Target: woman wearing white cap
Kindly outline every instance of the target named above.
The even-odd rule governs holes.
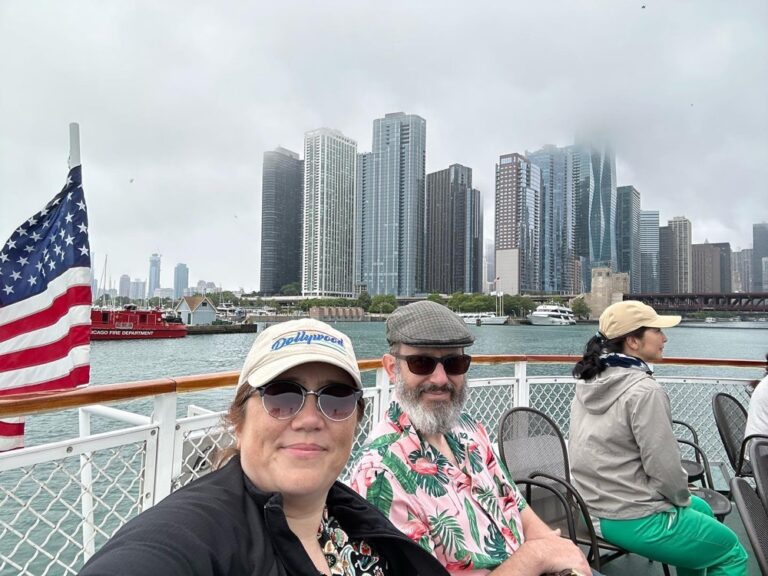
[[[234,398],[226,418],[236,438],[234,455],[223,467],[187,485],[126,524],[83,568],[81,575],[168,575],[223,576],[227,575],[316,576],[320,574],[350,576],[378,576],[408,574],[448,574],[432,556],[393,527],[379,511],[359,495],[336,480],[348,460],[358,423],[364,414],[360,375],[350,338],[319,321],[304,319],[273,325],[258,336],[245,361]]]
[[[626,301],[610,305],[599,318],[599,333],[588,342],[582,359],[575,366],[573,374],[577,379],[575,396],[571,410],[569,449],[574,484],[586,501],[597,531],[607,540],[630,551],[677,567],[678,576],[709,575],[746,575],[747,555],[734,532],[714,518],[707,503],[689,493],[686,474],[681,465],[681,456],[672,428],[670,402],[665,390],[654,380],[651,364],[662,359],[667,338],[661,330],[679,324],[681,316],[659,316],[653,308],[637,301]]]

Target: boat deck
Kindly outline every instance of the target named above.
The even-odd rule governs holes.
[[[35,576],[46,574],[76,574],[81,564],[127,520],[181,486],[210,471],[211,453],[231,442],[231,436],[220,427],[220,415],[232,393],[216,390],[236,384],[238,372],[90,387],[63,392],[0,398],[0,417],[25,414],[45,419],[50,412],[78,407],[78,413],[71,415],[79,422],[66,430],[58,441],[0,454],[0,574]],[[574,380],[567,374],[576,357],[527,355],[523,356],[473,356],[473,372],[466,409],[484,423],[493,440],[502,415],[511,406],[533,406],[551,415],[567,437]],[[667,358],[657,369],[657,378],[668,390],[674,417],[692,424],[699,432],[700,442],[719,476],[715,480],[717,489],[727,486],[727,460],[712,417],[711,398],[715,392],[726,391],[747,405],[747,383],[765,367],[763,361]],[[352,449],[356,450],[389,405],[391,387],[378,359],[359,362],[364,373],[366,413]],[[605,565],[601,571],[607,575],[663,574],[660,565],[631,554]],[[735,508],[725,521],[735,529],[750,555],[752,551]],[[760,573],[752,559],[749,574]]]

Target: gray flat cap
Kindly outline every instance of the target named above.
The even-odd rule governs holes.
[[[460,317],[443,305],[430,301],[420,301],[396,309],[389,317],[386,322],[386,337],[390,345],[400,343],[416,347],[439,348],[462,347],[471,346],[476,339]]]

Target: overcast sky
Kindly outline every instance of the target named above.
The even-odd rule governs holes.
[[[609,135],[617,154],[618,185],[632,184],[641,192],[642,209],[659,210],[662,222],[682,214],[693,222],[693,242],[731,242],[733,249],[751,247],[752,224],[768,218],[768,1],[650,0],[411,1],[195,2],[188,1],[80,2],[0,0],[0,243],[59,191],[67,174],[68,122],[80,122],[83,175],[97,277],[108,255],[107,273],[115,287],[121,273],[147,279],[149,254],[162,253],[162,286],[172,286],[174,264],[185,261],[193,284],[202,279],[230,288],[259,288],[261,164],[263,152],[280,145],[302,153],[304,131],[327,125],[358,141],[358,151],[370,151],[373,119],[395,111],[419,114],[427,120],[427,172],[459,163],[472,167],[486,206],[485,237],[493,238],[493,166],[501,154],[572,143],[575,133],[598,132]]]

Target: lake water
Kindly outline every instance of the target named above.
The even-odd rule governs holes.
[[[96,385],[233,370],[239,370],[256,334],[230,334],[226,335],[201,335],[171,340],[103,341],[91,343],[91,383]],[[470,350],[472,354],[580,354],[586,342],[596,331],[595,324],[561,327],[547,327],[523,325],[470,327],[477,340]],[[681,326],[667,330],[669,341],[664,349],[667,357],[761,359],[768,351],[768,329],[757,328],[752,323],[739,326]],[[78,434],[76,410],[68,410],[32,417],[27,422],[27,446]],[[347,322],[334,324],[336,328],[351,336],[358,359],[377,358],[387,349],[384,323]],[[700,376],[713,375],[749,378],[762,376],[759,371],[660,366],[657,374]],[[181,396],[179,413],[185,413],[189,401],[212,409],[224,409],[231,398],[232,388]],[[566,374],[571,366],[529,366],[529,374]],[[119,406],[148,415],[151,410],[151,401],[141,400]],[[475,366],[470,371],[470,378],[499,374],[499,368]],[[364,381],[368,386],[374,382],[374,374],[364,374]],[[93,430],[101,429],[98,423]]]

